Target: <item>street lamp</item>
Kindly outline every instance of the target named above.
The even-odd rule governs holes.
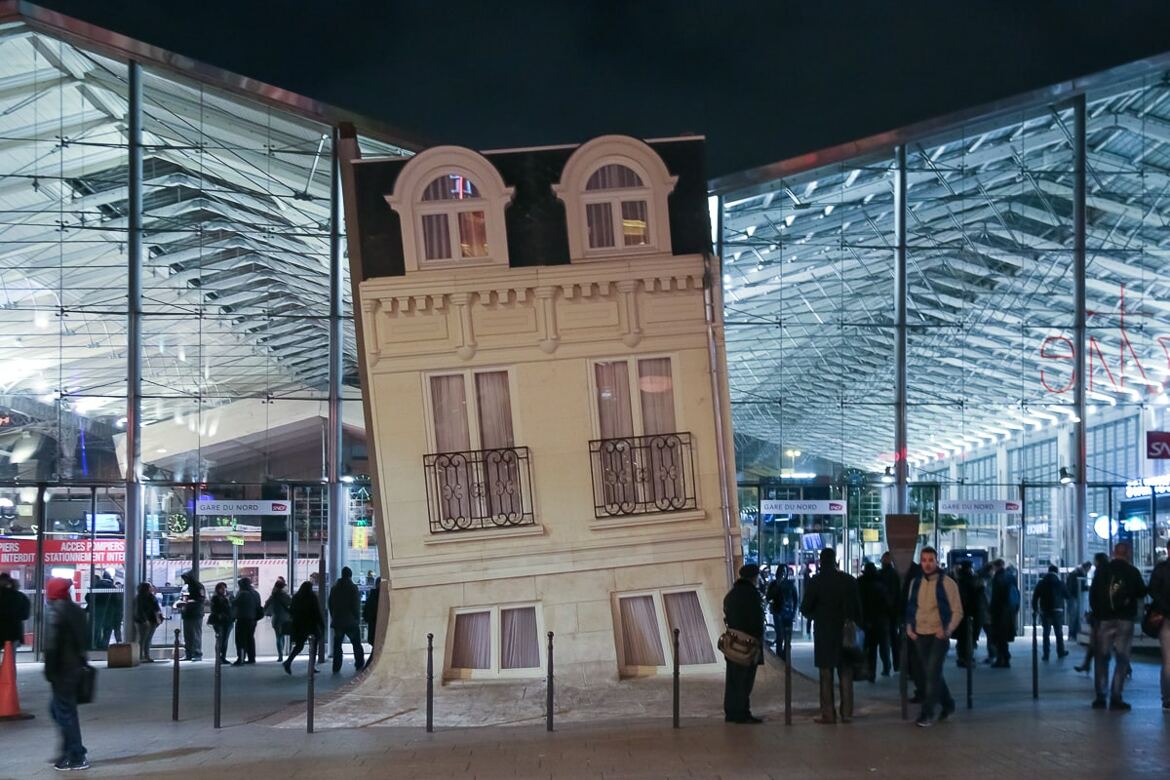
[[[795,459],[803,453],[798,449],[787,449],[783,452],[785,456],[791,459],[790,467],[792,471],[795,471]]]

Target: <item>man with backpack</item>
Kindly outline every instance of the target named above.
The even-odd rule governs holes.
[[[1128,711],[1132,706],[1123,700],[1122,695],[1129,664],[1130,653],[1133,637],[1134,621],[1146,593],[1146,587],[1139,570],[1129,563],[1131,551],[1128,542],[1119,542],[1114,546],[1113,557],[1103,571],[1096,571],[1090,590],[1090,606],[1097,624],[1097,639],[1095,649],[1095,697],[1092,708]],[[1110,654],[1114,657],[1115,666],[1107,706],[1105,696]]]
[[[1050,565],[1047,574],[1038,582],[1033,591],[1032,610],[1040,614],[1043,630],[1043,660],[1048,662],[1050,655],[1050,633],[1055,629],[1057,652],[1059,659],[1069,655],[1065,648],[1063,630],[1063,608],[1067,598],[1065,587],[1059,575],[1058,566]]]
[[[776,633],[775,652],[779,658],[787,660],[787,655],[790,650],[791,636],[798,603],[796,587],[789,577],[789,571],[786,565],[781,564],[777,569],[775,578],[768,584],[766,596]]]

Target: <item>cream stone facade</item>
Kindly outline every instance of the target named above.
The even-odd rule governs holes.
[[[547,632],[554,632],[557,677],[577,686],[666,672],[672,663],[671,630],[679,626],[685,647],[684,674],[721,669],[715,641],[722,629],[722,598],[729,583],[734,487],[729,485],[731,442],[722,368],[722,336],[706,253],[673,254],[667,201],[675,180],[655,150],[638,140],[610,136],[577,148],[552,187],[572,217],[561,216],[572,247],[570,263],[517,265],[495,245],[491,256],[462,240],[462,251],[483,261],[428,260],[444,237],[417,220],[419,189],[448,175],[461,196],[454,209],[484,209],[488,238],[502,230],[512,194],[491,166],[492,157],[446,146],[407,161],[385,200],[402,221],[404,273],[366,278],[357,287],[369,433],[373,442],[389,611],[375,677],[418,678],[429,633],[434,635],[436,674],[446,680],[542,678],[547,665]],[[614,205],[638,246],[591,250],[581,232],[598,217],[581,203],[586,179],[603,165],[629,165],[632,197],[644,195],[650,206]],[[479,377],[488,375],[507,392],[491,408],[510,407],[509,446],[475,448],[452,459],[442,446],[448,405],[441,388],[461,386],[466,404],[454,410],[473,445],[485,424]],[[600,405],[614,401],[606,378],[619,375],[636,429],[605,439]],[[651,402],[658,418],[674,421],[674,430],[641,437],[640,424],[650,428]],[[517,234],[504,245],[517,252]]]

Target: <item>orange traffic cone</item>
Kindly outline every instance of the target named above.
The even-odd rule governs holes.
[[[34,718],[33,714],[22,712],[20,708],[17,687],[15,657],[15,647],[13,642],[9,641],[3,645],[3,659],[0,663],[0,721],[11,720],[25,720]]]

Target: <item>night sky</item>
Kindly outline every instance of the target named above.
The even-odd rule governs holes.
[[[915,0],[724,2],[568,2],[556,0],[414,2],[370,1],[200,2],[113,0],[42,0],[41,4],[180,53],[399,126],[428,141],[484,148],[576,142],[610,131],[652,138],[700,132],[709,138],[709,174],[715,176],[753,167],[1139,59],[1170,50],[1170,3],[1166,0],[1016,0],[957,2]]]

